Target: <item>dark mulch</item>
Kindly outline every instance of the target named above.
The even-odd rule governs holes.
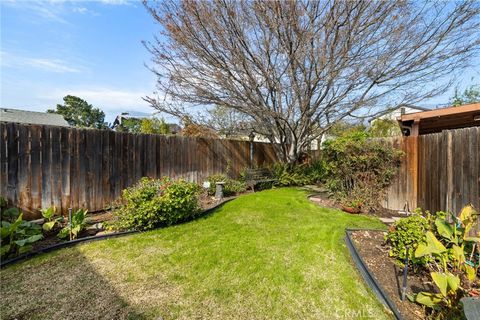
[[[425,310],[420,305],[410,302],[407,297],[405,301],[401,301],[401,290],[403,278],[403,268],[399,267],[392,258],[388,256],[389,251],[388,247],[384,245],[384,238],[385,232],[379,231],[353,231],[352,238],[359,253],[369,270],[374,276],[405,319],[425,319]],[[407,278],[407,295],[424,291],[432,291],[433,289],[427,274],[414,274],[410,269]]]

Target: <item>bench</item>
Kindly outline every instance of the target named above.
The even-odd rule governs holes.
[[[248,169],[245,173],[245,179],[247,187],[247,188],[251,188],[254,193],[255,191],[255,185],[259,183],[268,182],[274,182],[279,180],[275,178],[275,177],[272,171],[266,168],[263,168],[259,169]]]

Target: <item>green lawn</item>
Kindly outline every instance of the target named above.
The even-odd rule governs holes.
[[[228,203],[208,216],[192,222],[163,229],[81,245],[40,256],[1,271],[1,319],[168,319],[172,318],[191,319],[318,319],[389,318],[382,306],[365,286],[352,265],[343,239],[345,227],[383,228],[382,224],[374,218],[351,215],[339,211],[321,208],[309,201],[304,191],[288,188],[248,194]]]

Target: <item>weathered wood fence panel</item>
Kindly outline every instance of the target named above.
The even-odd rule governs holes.
[[[480,127],[444,131],[440,133],[419,136],[419,173],[420,171],[418,206],[433,211],[445,211],[457,213],[467,204],[473,204],[478,210],[480,207]]]
[[[68,208],[87,208],[91,211],[102,210],[120,196],[122,190],[138,181],[143,176],[158,178],[164,176],[175,178],[183,178],[189,181],[201,182],[209,175],[229,171],[231,175],[238,176],[242,170],[250,165],[250,143],[246,141],[194,138],[171,136],[120,133],[109,131],[48,126],[40,126],[0,122],[1,143],[0,148],[0,195],[6,198],[11,203],[21,208],[27,217],[39,216],[38,209],[54,205],[64,213]],[[276,159],[272,146],[264,143],[254,143],[253,165],[265,165],[274,163]]]
[[[397,178],[393,182],[383,203],[386,208],[397,210],[403,209],[406,203],[411,210],[417,207],[434,212],[443,211],[458,213],[463,206],[471,204],[480,210],[480,126],[462,129],[452,130],[446,130],[440,133],[424,135],[417,137],[400,137],[387,140],[391,144],[404,151],[406,155],[402,161]]]

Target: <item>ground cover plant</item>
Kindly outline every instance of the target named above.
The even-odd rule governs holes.
[[[376,218],[347,214],[338,210],[322,208],[310,202],[305,191],[291,188],[282,188],[243,195],[215,210],[212,214],[190,222],[128,236],[89,243],[43,255],[1,270],[2,302],[0,312],[1,318],[66,319],[105,318],[114,319],[173,319],[207,318],[212,319],[349,319],[359,317],[378,319],[389,318],[383,307],[365,286],[351,264],[348,252],[343,240],[345,227],[370,228],[384,228]]]

